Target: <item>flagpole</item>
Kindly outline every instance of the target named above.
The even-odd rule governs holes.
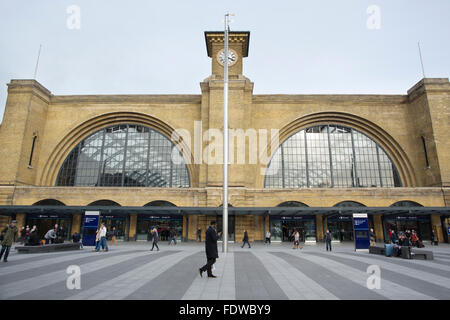
[[[38,67],[40,55],[42,45],[40,45],[38,53],[37,61],[36,63],[34,75],[33,79],[36,80],[36,78]]]
[[[224,129],[223,162],[223,231],[223,249],[222,247],[224,253],[228,252],[228,143],[229,145],[228,138],[228,30],[228,24],[229,14],[227,13],[224,20],[225,27],[224,34]]]

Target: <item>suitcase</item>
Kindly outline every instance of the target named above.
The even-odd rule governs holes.
[[[384,245],[385,247],[385,253],[386,257],[391,257],[393,255],[394,251],[394,245],[392,244],[386,244]]]
[[[401,248],[401,257],[404,259],[412,259],[411,252],[411,247],[407,247],[405,246]]]

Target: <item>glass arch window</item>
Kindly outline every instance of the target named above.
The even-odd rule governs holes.
[[[315,126],[299,131],[291,136],[281,144],[274,154],[269,164],[266,172],[264,184],[265,188],[290,188],[313,187],[319,188],[334,187],[348,188],[353,187],[402,187],[397,169],[387,154],[380,145],[364,134],[352,128],[332,124]]]
[[[160,133],[148,127],[130,124],[121,124],[104,128],[92,134],[79,143],[68,155],[60,169],[57,180],[57,186],[114,186],[137,187],[189,187],[190,183],[188,170],[185,162],[181,154],[174,144],[166,137]]]

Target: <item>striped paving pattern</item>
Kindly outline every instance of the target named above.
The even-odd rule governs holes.
[[[12,250],[8,263],[0,262],[0,299],[23,300],[47,299],[90,300],[102,299],[163,300],[318,300],[338,300],[342,299],[375,300],[415,299],[420,300],[450,299],[450,245],[433,248],[435,257],[433,261],[407,260],[354,252],[350,245],[335,246],[333,252],[326,252],[322,245],[306,246],[301,250],[292,250],[288,244],[274,244],[267,246],[256,244],[250,249],[241,247],[237,244],[230,245],[228,254],[220,254],[213,272],[218,278],[199,277],[198,269],[206,262],[203,244],[181,243],[173,248],[161,243],[161,251],[150,252],[148,243],[120,243],[119,247],[112,247],[108,253],[92,252],[87,248],[79,251],[41,254],[17,254]],[[66,285],[68,275],[65,270],[73,264],[81,268],[81,289],[69,290]],[[368,289],[366,284],[369,276],[366,269],[371,265],[378,265],[381,271],[381,289]]]

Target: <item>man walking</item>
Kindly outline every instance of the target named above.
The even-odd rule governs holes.
[[[201,243],[201,228],[198,228],[197,233],[199,243],[200,241]]]
[[[211,271],[212,266],[216,261],[218,257],[217,242],[221,235],[221,231],[216,235],[216,222],[211,220],[211,223],[205,234],[205,245],[207,261],[207,264],[200,268],[199,269],[200,276],[202,277],[202,273],[206,271],[209,278],[216,278],[216,276],[212,274],[212,269]]]
[[[330,231],[327,229],[325,236],[326,246],[326,248],[327,252],[329,247],[329,251],[333,251],[332,250],[331,244],[332,238]]]
[[[159,237],[158,232],[156,226],[152,231],[152,247],[150,251],[154,251],[153,250],[156,245],[157,251],[159,251],[159,248],[157,244],[159,239]]]
[[[3,262],[8,262],[8,260],[7,260],[10,250],[11,247],[14,242],[16,242],[18,233],[18,229],[16,226],[16,220],[12,220],[11,224],[6,226],[2,231],[1,233],[3,237],[3,240],[1,244],[2,246],[0,256],[0,261],[3,256],[5,253]]]
[[[251,248],[249,241],[247,230],[244,229],[244,232],[243,243],[241,247],[242,248],[244,247],[245,243],[247,243],[249,248]]]

